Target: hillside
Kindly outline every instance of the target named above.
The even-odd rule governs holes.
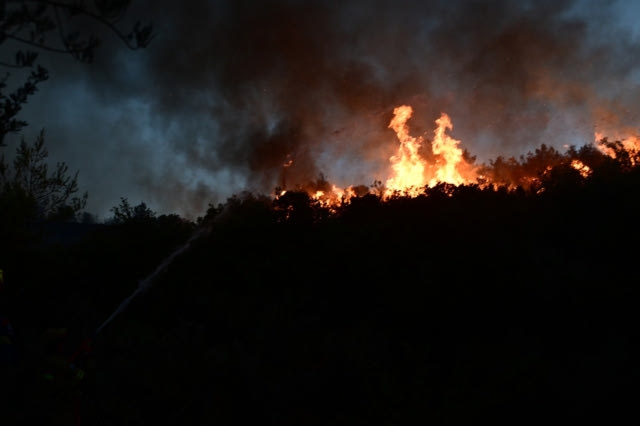
[[[93,228],[82,240],[30,249],[5,274],[13,288],[10,311],[23,355],[10,372],[5,401],[11,401],[15,424],[67,424],[74,412],[73,391],[82,390],[81,411],[84,424],[281,424],[457,424],[483,418],[499,418],[517,423],[547,418],[554,409],[562,419],[611,418],[631,411],[633,385],[638,378],[633,341],[638,290],[635,267],[640,174],[635,169],[578,180],[557,173],[545,183],[545,191],[483,189],[475,185],[437,185],[418,197],[397,196],[386,199],[367,193],[331,211],[303,191],[290,191],[276,199],[243,193],[214,208],[196,226],[175,216]],[[66,352],[72,352],[83,338],[92,334],[156,267],[198,229],[206,230],[159,274],[149,287],[92,338],[94,349],[84,367],[87,374],[79,388],[62,386],[51,394],[35,373],[43,362],[36,348],[42,333],[51,328],[68,328]]]

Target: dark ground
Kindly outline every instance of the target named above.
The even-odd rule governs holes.
[[[2,424],[73,424],[77,412],[85,425],[205,425],[271,424],[275,425],[452,424],[503,421],[513,424],[594,420],[616,423],[626,415],[637,417],[635,393],[640,375],[637,346],[638,266],[638,177],[630,175],[619,181],[593,182],[586,187],[559,187],[537,196],[461,188],[451,198],[435,190],[427,197],[382,202],[372,195],[357,199],[347,209],[326,219],[303,194],[292,193],[273,207],[258,198],[235,199],[224,214],[211,213],[212,230],[172,263],[153,285],[93,338],[93,351],[81,364],[87,375],[79,382],[44,383],[40,376],[46,356],[40,339],[47,328],[67,328],[66,354],[74,351],[162,260],[190,236],[194,227],[177,219],[95,227],[81,239],[33,248],[12,257],[4,272],[9,291],[4,304],[15,328],[20,358],[5,371]]]

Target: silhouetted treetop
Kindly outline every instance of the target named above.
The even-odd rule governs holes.
[[[123,224],[147,222],[156,218],[156,213],[146,205],[146,203],[142,201],[136,206],[131,206],[127,198],[121,197],[120,204],[111,208],[110,211],[113,212],[113,216],[110,221],[115,224]]]
[[[41,131],[32,145],[28,144],[23,138],[18,148],[12,165],[5,163],[4,155],[0,157],[0,192],[11,198],[21,198],[25,197],[31,200],[35,210],[31,212],[23,211],[24,217],[41,218],[56,218],[60,220],[67,220],[74,219],[84,207],[88,196],[86,192],[79,197],[75,195],[78,191],[78,172],[72,175],[69,174],[68,166],[63,162],[57,163],[52,173],[47,163],[48,153],[44,145],[44,131]]]

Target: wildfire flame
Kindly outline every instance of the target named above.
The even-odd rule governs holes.
[[[571,166],[578,171],[583,178],[586,178],[590,176],[592,172],[591,168],[586,165],[579,160],[575,159],[571,161]]]
[[[459,141],[452,138],[445,133],[446,130],[452,130],[453,126],[448,115],[443,112],[441,116],[436,122],[438,126],[435,132],[435,138],[432,144],[433,153],[441,156],[442,160],[441,166],[436,169],[435,177],[430,182],[431,188],[440,182],[450,183],[456,185],[470,183],[471,179],[467,179],[462,176],[462,169],[466,164],[463,158],[463,151],[458,147]]]
[[[444,183],[456,186],[471,184],[477,184],[484,188],[491,188],[497,191],[501,186],[513,191],[520,185],[535,189],[536,193],[543,193],[546,189],[541,186],[540,176],[548,175],[554,167],[548,164],[531,171],[521,170],[509,177],[489,170],[489,175],[481,173],[482,167],[475,166],[466,159],[460,141],[453,138],[447,133],[453,129],[452,121],[445,112],[435,121],[436,127],[433,133],[433,140],[429,143],[422,136],[416,137],[411,135],[407,123],[414,113],[410,105],[402,105],[394,108],[393,115],[388,127],[394,131],[400,144],[396,153],[389,158],[392,173],[383,186],[381,181],[376,181],[373,189],[364,188],[364,193],[374,193],[385,200],[397,195],[415,197],[425,193],[425,189]],[[310,197],[326,208],[333,209],[354,197],[363,195],[362,186],[342,188],[330,184],[322,178],[322,184],[306,190]],[[619,148],[627,152],[633,166],[640,162],[640,136],[629,136],[616,142],[615,149],[603,142],[603,133],[595,132],[596,147],[604,154],[615,159]],[[570,164],[585,180],[594,172],[591,168],[578,159],[572,159]],[[282,179],[284,188],[284,171],[293,165],[293,160],[288,156],[284,163]],[[430,161],[424,158],[420,153],[427,149],[431,150]],[[285,195],[287,191],[283,189],[279,196]]]
[[[407,195],[414,196],[418,195],[426,184],[426,180],[424,175],[425,167],[425,163],[419,154],[418,151],[423,141],[422,137],[416,138],[411,136],[406,122],[411,118],[413,111],[410,106],[402,106],[394,108],[394,116],[388,127],[394,130],[400,143],[397,154],[390,158],[395,175],[386,181],[386,196],[390,195],[397,191]]]
[[[476,181],[478,177],[472,167],[464,160],[463,150],[458,147],[460,141],[452,138],[446,132],[452,130],[453,126],[450,118],[446,113],[442,113],[439,119],[435,121],[437,127],[434,132],[434,138],[431,144],[431,149],[437,160],[435,164],[429,164],[419,153],[419,149],[424,141],[422,137],[415,138],[409,134],[409,129],[406,123],[412,116],[413,110],[411,106],[404,105],[394,109],[394,116],[388,127],[394,130],[400,143],[397,154],[391,157],[392,169],[395,174],[387,180],[385,196],[389,196],[395,193],[411,196],[416,196],[423,192],[425,186],[432,187],[440,183],[447,183],[455,185],[467,184]]]
[[[630,161],[633,166],[637,165],[637,159],[640,154],[640,137],[635,135],[625,136],[621,136],[619,132],[614,132],[615,139],[620,140],[622,147],[629,154]],[[605,138],[604,133],[596,131],[594,135],[597,148],[604,154],[614,159],[617,157],[615,152],[612,148],[600,142]]]

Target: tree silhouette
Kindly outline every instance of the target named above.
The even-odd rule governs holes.
[[[27,210],[23,209],[23,213],[26,218],[41,219],[75,219],[77,214],[84,208],[88,196],[86,192],[80,197],[74,195],[78,192],[77,176],[78,172],[69,176],[68,166],[63,162],[57,163],[55,169],[50,173],[47,162],[48,152],[44,145],[44,132],[41,131],[31,146],[23,138],[17,150],[16,156],[11,166],[5,162],[4,156],[0,157],[0,191],[6,200],[28,200],[27,204],[21,203]]]
[[[155,219],[156,213],[147,206],[145,202],[141,202],[135,206],[131,206],[127,198],[121,196],[121,201],[119,205],[111,208],[113,215],[111,222],[115,224],[124,224],[146,222]]]
[[[27,102],[28,98],[36,92],[38,84],[48,79],[48,72],[43,68],[39,66],[31,72],[25,83],[10,94],[4,92],[7,86],[7,81],[9,74],[0,79],[0,147],[5,145],[4,139],[7,134],[12,133],[17,133],[28,124],[23,120],[19,120],[17,116],[21,109],[23,104]]]
[[[306,191],[288,191],[274,201],[274,206],[279,222],[283,223],[287,223],[295,225],[310,225],[316,221],[319,217],[323,217],[321,213],[323,209],[319,206],[319,202],[312,199]]]

